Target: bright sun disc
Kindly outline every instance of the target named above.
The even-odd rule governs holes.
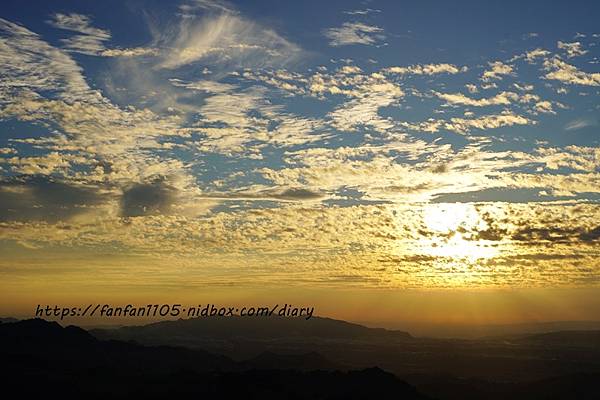
[[[484,227],[485,223],[481,218],[475,208],[472,204],[454,203],[436,204],[429,205],[425,208],[423,218],[424,222],[427,227],[434,235],[421,243],[428,254],[441,257],[461,258],[465,258],[473,260],[494,257],[497,253],[497,249],[485,241],[479,240],[467,240],[458,229],[462,228],[466,231],[476,231]]]
[[[454,203],[442,204],[429,205],[425,208],[424,215],[424,221],[427,227],[431,230],[438,233],[448,233],[456,230],[461,225],[467,229],[473,228],[480,222],[480,218],[474,206],[470,204]]]

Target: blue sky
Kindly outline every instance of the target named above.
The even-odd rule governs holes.
[[[147,282],[239,282],[299,280],[307,284],[403,287],[462,287],[598,285],[600,154],[600,38],[598,2],[369,1],[245,2],[187,1],[29,2],[5,1],[0,14],[0,163],[1,245],[16,259],[27,253],[42,259],[52,250],[79,261],[99,252],[109,254],[113,266],[100,269],[107,282],[123,273],[114,265],[154,263],[164,260],[189,267],[186,273],[163,268],[149,269]],[[13,279],[45,272],[32,267],[8,275]],[[79,271],[75,262],[64,271],[66,281]]]

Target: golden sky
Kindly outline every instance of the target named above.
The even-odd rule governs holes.
[[[507,13],[520,10],[517,4],[501,9],[503,25],[488,21],[481,35],[484,17],[449,23],[441,5],[425,19],[421,6],[383,2],[378,8],[310,2],[286,8],[197,0],[165,4],[142,3],[119,8],[119,16],[100,7],[58,3],[37,8],[12,6],[0,12],[0,314],[29,316],[37,304],[79,305],[93,303],[175,303],[270,304],[291,302],[314,306],[317,314],[391,326],[413,322],[496,323],[599,318],[600,251],[599,34],[586,16],[564,20],[562,5],[548,5],[546,18],[525,21]],[[475,8],[473,14],[486,16],[485,9]]]

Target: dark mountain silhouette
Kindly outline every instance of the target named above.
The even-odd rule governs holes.
[[[107,398],[142,397],[149,398],[208,397],[240,397],[254,399],[365,399],[378,398],[460,400],[481,399],[600,399],[600,355],[597,332],[556,332],[481,340],[438,340],[404,337],[396,338],[393,333],[382,332],[394,338],[386,342],[375,334],[352,335],[333,330],[335,339],[327,340],[323,329],[305,338],[292,334],[289,343],[281,336],[267,340],[273,333],[255,333],[254,339],[246,342],[236,336],[237,346],[273,342],[280,351],[266,351],[241,361],[202,350],[160,345],[154,346],[113,339],[101,340],[80,328],[37,319],[0,323],[0,369],[5,393],[17,390],[21,397],[45,396],[57,394],[64,398]],[[214,329],[202,338],[217,340],[219,329]],[[347,324],[353,332],[362,332],[352,324]],[[335,328],[347,326],[334,323]]]
[[[68,366],[75,365],[88,368],[108,368],[145,371],[170,371],[176,368],[186,368],[196,371],[209,371],[235,368],[236,363],[224,356],[211,354],[203,351],[164,346],[148,347],[129,342],[113,341],[100,341],[83,329],[73,326],[61,327],[57,322],[50,322],[40,319],[31,319],[17,322],[0,324],[0,352],[18,363],[24,359],[31,360],[36,359],[41,362],[50,361],[58,365]]]
[[[3,392],[17,393],[22,397],[58,395],[62,398],[76,397],[81,398],[174,398],[189,396],[214,398],[283,399],[428,399],[414,388],[393,375],[378,368],[373,368],[356,371],[299,371],[305,368],[332,364],[317,354],[285,355],[266,354],[242,363],[237,363],[225,357],[196,350],[163,346],[153,347],[113,340],[101,341],[76,326],[61,327],[58,323],[35,319],[9,323],[0,323],[0,367],[3,379]],[[284,369],[272,369],[279,362],[289,365]],[[291,365],[296,363],[298,371]]]

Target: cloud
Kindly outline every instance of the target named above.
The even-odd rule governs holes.
[[[126,217],[134,217],[148,215],[167,214],[172,211],[172,207],[175,202],[176,193],[176,189],[163,181],[157,181],[152,183],[136,184],[124,190],[121,200],[121,214]]]
[[[544,59],[552,53],[544,49],[540,48],[535,48],[535,49],[527,51],[521,54],[517,54],[507,61],[512,62],[519,60],[524,59],[530,64],[534,64],[539,58]]]
[[[536,149],[536,153],[535,162],[542,163],[547,169],[556,170],[563,168],[567,168],[576,171],[593,172],[600,168],[600,149],[593,147],[587,147],[570,145],[564,148],[540,148]]]
[[[557,57],[544,61],[544,68],[548,71],[545,76],[546,79],[553,80],[557,80],[567,84],[574,84],[588,86],[600,86],[600,73],[587,73],[578,69],[578,68],[573,65],[567,63]]]
[[[61,40],[66,48],[71,51],[89,55],[96,55],[105,50],[104,42],[111,40],[111,35],[109,31],[93,27],[90,17],[81,14],[73,13],[69,14],[55,13],[52,20],[48,21],[53,27],[60,29],[67,30],[79,33],[80,34],[69,38]]]
[[[151,56],[156,56],[160,54],[160,50],[155,48],[137,47],[132,48],[120,48],[106,49],[97,54],[106,57],[128,57]]]
[[[43,156],[22,157],[17,156],[0,160],[0,164],[7,164],[11,166],[11,169],[14,173],[28,175],[49,175],[61,172],[65,172],[76,163],[83,164],[87,164],[88,161],[85,157],[62,154],[55,152],[51,152]]]
[[[150,55],[154,56],[158,54],[159,50],[155,48],[146,48],[142,47],[128,48],[115,48],[109,49],[105,47],[105,42],[110,41],[112,36],[109,30],[101,29],[93,26],[92,21],[90,17],[82,14],[72,13],[68,14],[56,13],[48,23],[55,28],[80,33],[67,39],[60,39],[64,46],[69,51],[93,56],[114,57],[131,57],[146,56]]]
[[[593,126],[597,124],[597,122],[591,119],[583,118],[579,118],[571,121],[564,126],[564,129],[568,131],[581,129],[589,126]]]
[[[374,82],[369,85],[365,85],[359,90],[363,93],[352,100],[343,104],[329,114],[335,128],[344,131],[352,131],[361,126],[368,126],[380,131],[384,131],[393,127],[394,123],[389,119],[382,117],[378,114],[378,110],[383,107],[389,106],[404,96],[404,93],[399,86],[388,82]]]
[[[541,101],[536,103],[534,107],[535,111],[540,112],[538,113],[556,114],[556,113],[553,109],[552,103],[549,101]]]
[[[228,13],[211,14],[198,19],[184,19],[179,21],[172,33],[162,34],[156,39],[157,47],[168,49],[161,55],[162,60],[156,67],[166,69],[176,69],[190,64],[201,63],[216,65],[238,69],[250,67],[282,66],[299,59],[302,54],[302,49],[281,36],[274,31],[242,17]]]
[[[210,12],[225,13],[236,14],[237,10],[229,2],[221,0],[192,0],[183,4],[179,5],[179,7],[181,14],[184,18],[192,18],[197,17],[197,11],[201,10],[204,12]]]
[[[51,91],[58,92],[58,97],[69,100],[78,99],[97,100],[98,97],[89,87],[82,74],[82,69],[64,52],[51,46],[45,42],[36,34],[22,26],[0,18],[0,59],[4,67],[0,71],[2,79],[2,90],[0,96],[4,102],[11,101],[11,97],[28,90],[32,92]]]
[[[302,69],[295,62],[304,52],[276,32],[241,15],[229,3],[200,0],[180,6],[180,16],[161,27],[150,26],[155,35],[147,47],[107,48],[113,42],[108,30],[95,28],[90,17],[67,13],[53,19],[55,25],[74,33],[63,49],[53,47],[21,25],[0,19],[0,119],[27,128],[0,148],[0,240],[40,248],[51,246],[73,256],[72,248],[119,252],[132,258],[133,269],[161,263],[161,274],[173,276],[163,265],[189,265],[186,283],[248,279],[235,265],[247,265],[276,282],[299,277],[325,283],[351,272],[364,284],[397,286],[518,285],[576,282],[599,268],[597,253],[599,205],[591,202],[599,191],[600,155],[596,146],[549,147],[556,136],[540,136],[526,128],[545,112],[544,123],[564,108],[555,97],[549,81],[533,75],[527,62],[544,62],[543,78],[597,86],[595,75],[584,72],[540,48],[506,61],[486,64],[483,75],[452,76],[474,68],[446,63],[418,63],[380,68],[357,56],[357,61],[339,60]],[[440,208],[431,201],[469,200],[468,213],[460,213],[462,205],[446,207],[472,219],[472,223],[459,222],[454,232],[437,233],[426,215]],[[117,58],[107,63],[102,75],[87,76],[74,60],[76,51]],[[383,30],[356,33],[367,44],[381,44]],[[533,193],[545,203],[506,204],[524,193]],[[474,261],[462,254],[484,255],[486,247],[499,255]],[[574,120],[565,126],[566,130],[583,128],[589,120]],[[499,81],[519,73],[518,83]],[[114,276],[123,277],[124,268],[115,268]],[[495,107],[482,115],[476,107]],[[559,53],[566,61],[570,46]]]
[[[419,64],[406,67],[394,66],[396,67],[389,67],[382,70],[382,72],[387,73],[405,75],[403,74],[422,75],[431,75],[447,73],[448,74],[456,74],[460,72],[465,72],[469,69],[466,67],[459,67],[455,65],[446,63],[442,63],[440,64],[425,64],[421,65]]]
[[[465,86],[469,92],[469,93],[474,94],[479,92],[479,90],[477,86],[473,84],[466,84]]]
[[[188,202],[197,188],[184,163],[168,155],[163,149],[168,149],[168,137],[185,137],[189,135],[189,130],[181,128],[181,118],[176,115],[160,116],[149,110],[132,107],[122,108],[115,105],[100,92],[89,87],[86,82],[81,69],[64,50],[56,49],[40,39],[38,35],[20,26],[0,19],[0,57],[6,66],[1,72],[3,81],[7,83],[0,92],[0,100],[4,106],[0,110],[0,119],[15,119],[47,127],[52,126],[52,131],[46,136],[16,140],[21,148],[34,147],[36,155],[23,156],[18,152],[10,157],[1,159],[0,163],[8,166],[11,173],[29,176],[51,176],[59,182],[72,186],[84,185],[101,186],[112,192],[118,192],[119,188],[155,182],[157,178],[170,177],[169,183],[183,194],[177,197],[177,201]]]
[[[274,187],[266,187],[263,185],[255,185],[251,187],[227,193],[217,193],[205,194],[208,199],[217,198],[215,199],[250,201],[262,201],[267,200],[281,202],[318,202],[327,198],[326,194],[319,191],[304,187],[290,187],[286,188]]]
[[[463,135],[470,133],[472,129],[477,129],[481,130],[494,129],[506,126],[521,125],[534,125],[536,122],[520,115],[506,111],[500,114],[485,115],[471,118],[453,117],[448,120],[434,119],[432,118],[426,121],[418,123],[402,123],[402,125],[412,130],[434,133],[444,129]]]
[[[512,66],[504,63],[500,61],[497,61],[488,63],[491,69],[484,71],[481,77],[481,80],[487,82],[494,80],[502,79],[503,76],[510,75],[514,74]]]
[[[571,58],[583,55],[587,53],[588,53],[588,51],[583,49],[581,43],[579,42],[574,42],[570,43],[559,41],[557,43],[557,47],[560,49],[564,50],[566,53],[568,58]]]
[[[433,92],[437,97],[446,101],[450,104],[458,104],[470,106],[479,107],[494,105],[509,105],[513,102],[518,101],[520,97],[516,93],[510,92],[502,92],[490,98],[472,99],[460,93],[445,93]]]
[[[88,213],[96,208],[107,205],[111,198],[107,193],[92,185],[78,185],[61,182],[49,177],[30,175],[25,175],[20,177],[0,182],[0,221],[43,221],[54,223],[61,221],[68,221],[81,214]]]
[[[358,44],[367,45],[374,45],[378,44],[385,39],[384,32],[382,28],[373,25],[369,25],[359,22],[344,22],[341,27],[335,28],[330,28],[324,31],[324,35],[330,40],[329,44],[334,47],[341,46]]]
[[[373,13],[381,13],[381,10],[377,9],[365,8],[367,9],[359,9],[355,10],[343,11],[344,14],[351,15],[367,15]]]
[[[197,149],[206,152],[212,152],[240,156],[245,153],[249,157],[261,158],[261,147],[267,143],[272,146],[283,147],[305,144],[320,140],[326,137],[323,121],[316,118],[303,117],[283,111],[282,107],[274,105],[269,102],[266,88],[258,86],[250,86],[243,90],[237,85],[211,81],[203,81],[187,82],[171,79],[174,85],[194,91],[201,91],[207,94],[201,106],[197,108],[198,118],[192,129],[202,136],[203,140],[197,144]]]

